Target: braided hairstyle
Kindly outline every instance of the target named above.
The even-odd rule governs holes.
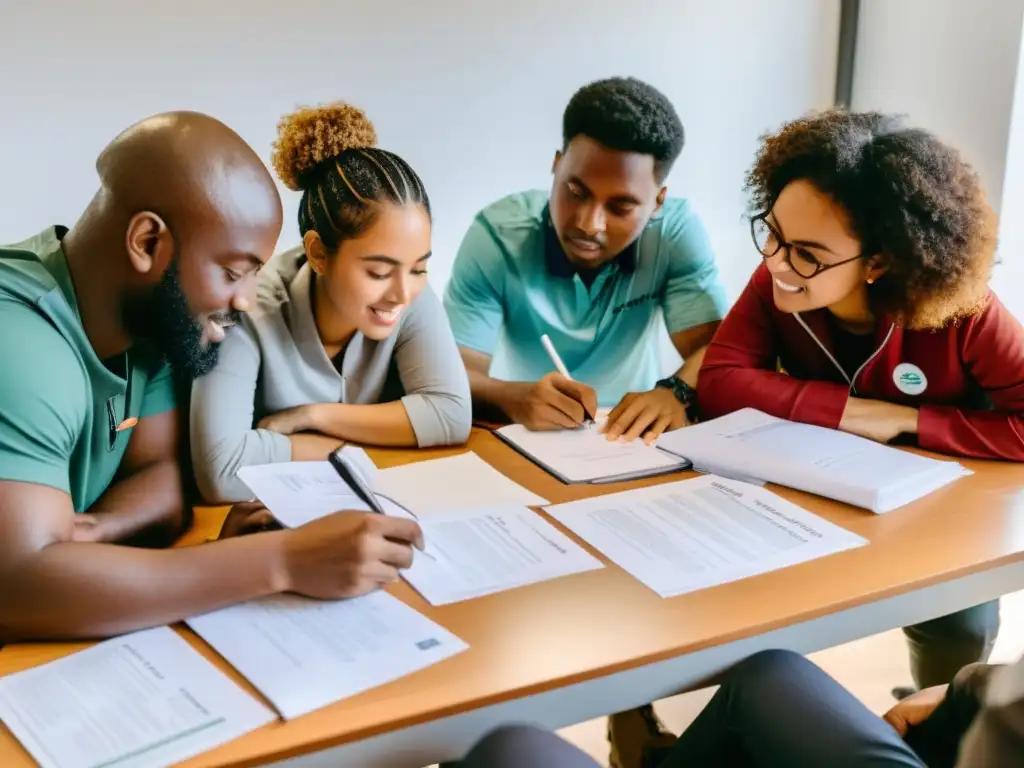
[[[383,203],[422,205],[429,216],[431,207],[423,183],[409,164],[397,155],[376,146],[377,136],[373,125],[362,110],[342,101],[315,107],[304,107],[282,118],[278,125],[278,137],[273,146],[272,163],[281,181],[291,190],[303,192],[298,214],[300,235],[315,231],[327,249],[333,252],[344,241],[358,236],[373,224]]]

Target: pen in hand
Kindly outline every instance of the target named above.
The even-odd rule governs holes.
[[[574,381],[567,368],[557,352],[550,338],[546,333],[541,336],[541,342],[557,371],[569,381]],[[594,415],[589,412],[584,404],[581,401],[585,416],[585,423],[595,423]]]
[[[386,512],[381,505],[375,493],[367,486],[360,474],[341,453],[345,449],[343,447],[331,452],[328,456],[328,461],[342,480],[354,491],[359,499],[369,506],[372,512],[386,516]],[[413,512],[403,505],[399,504],[391,499],[387,499],[406,512],[418,522],[418,518]],[[422,554],[432,560],[436,561],[435,557],[427,551],[424,544]]]
[[[353,490],[359,499],[369,506],[374,513],[385,515],[386,513],[374,494],[365,484],[359,474],[341,454],[342,447],[328,454],[328,461],[342,480]]]

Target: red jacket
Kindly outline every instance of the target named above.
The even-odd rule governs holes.
[[[918,444],[925,449],[968,457],[1024,461],[1024,329],[993,293],[985,310],[957,325],[936,331],[910,331],[882,323],[876,332],[876,350],[851,381],[828,355],[836,352],[827,309],[796,315],[783,313],[774,306],[771,274],[763,265],[756,270],[743,293],[721,325],[707,351],[699,376],[698,403],[703,418],[714,418],[748,406],[782,418],[837,429],[849,395],[918,407],[919,415]],[[991,408],[978,404],[986,395]],[[779,362],[788,375],[776,371]]]

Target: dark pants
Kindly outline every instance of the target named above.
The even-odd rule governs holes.
[[[912,674],[918,689],[949,683],[960,669],[970,663],[987,660],[996,639],[999,627],[999,604],[996,600],[903,629],[909,644]]]
[[[554,734],[531,726],[516,725],[500,728],[488,735],[474,747],[462,762],[454,764],[460,768],[600,768],[596,762],[583,752]]]
[[[923,725],[910,730],[905,742],[896,731],[817,666],[794,652],[776,650],[760,652],[734,666],[716,694],[671,750],[650,768],[700,768],[722,766],[733,768],[918,768],[951,768],[955,763],[959,741],[977,710],[972,693],[951,688],[944,703]],[[524,725],[499,729],[480,742],[461,765],[465,768],[596,768],[598,764],[581,751],[551,733]]]
[[[925,765],[890,726],[818,667],[800,655],[786,651],[764,651],[737,664],[707,706],[682,736],[661,764],[665,768],[689,766],[729,766],[737,768],[812,767],[847,768],[920,767]]]
[[[801,656],[787,651],[763,651],[737,664],[704,710],[659,763],[644,768],[700,768],[722,766],[733,768],[880,768],[884,767],[923,768],[925,764],[886,722],[874,714],[821,669]],[[476,746],[462,764],[463,768],[596,768],[598,764],[582,752],[550,733],[526,726],[515,726],[495,731]]]

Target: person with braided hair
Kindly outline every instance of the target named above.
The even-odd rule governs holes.
[[[272,160],[281,182],[302,194],[297,217],[303,245],[277,255],[260,277],[255,308],[223,342],[218,366],[193,387],[191,433],[196,482],[208,502],[227,503],[251,499],[250,490],[235,476],[239,468],[250,465],[323,458],[343,440],[386,446],[429,446],[458,444],[467,440],[472,420],[468,380],[441,304],[427,283],[427,267],[431,254],[431,207],[423,182],[404,159],[376,145],[376,130],[363,112],[352,105],[341,102],[299,110],[281,120]]]

